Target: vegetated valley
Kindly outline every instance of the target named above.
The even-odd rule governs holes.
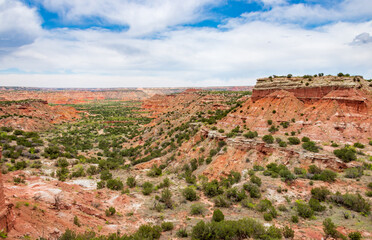
[[[80,94],[63,92],[63,102],[57,93],[39,93],[29,90],[29,96],[42,96],[44,100],[27,98],[27,90],[22,90],[22,100],[16,90],[0,90],[0,143],[2,147],[2,182],[0,186],[1,228],[0,237],[11,239],[249,239],[372,239],[372,218],[371,214],[372,182],[372,83],[359,76],[344,75],[328,76],[319,74],[297,77],[290,75],[258,79],[253,91],[244,91],[193,89],[172,93],[169,89],[164,93],[158,91],[150,96],[131,98],[122,93],[93,93],[100,97],[88,98]],[[56,99],[53,105],[44,99]]]

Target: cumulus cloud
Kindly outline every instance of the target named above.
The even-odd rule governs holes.
[[[223,2],[222,0],[142,0],[138,1],[132,0],[77,0],[73,1],[69,0],[38,0],[44,7],[50,11],[58,13],[65,22],[83,22],[91,17],[100,18],[102,22],[113,24],[124,25],[129,27],[128,34],[135,35],[142,35],[162,30],[180,24],[189,23],[201,18],[206,17],[203,10],[209,6],[214,6]]]
[[[25,5],[17,1],[11,0],[0,0],[0,56],[2,52],[8,52],[14,49],[23,45],[31,43],[41,34],[42,30],[40,26],[41,22],[40,18],[37,13],[35,9],[26,7]]]

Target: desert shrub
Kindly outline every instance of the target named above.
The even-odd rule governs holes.
[[[182,238],[187,238],[188,236],[187,230],[185,228],[181,228],[177,231],[176,235],[177,237]]]
[[[294,238],[294,230],[291,228],[287,226],[286,225],[282,231],[283,231],[283,236],[286,238]]]
[[[172,222],[163,222],[161,225],[161,227],[164,232],[167,231],[173,230],[174,226]]]
[[[345,162],[347,163],[348,162],[353,161],[357,159],[356,154],[356,150],[353,148],[349,146],[345,146],[344,148],[334,150],[334,152],[335,156],[339,158]]]
[[[267,120],[267,124],[270,125],[272,125],[273,121],[271,120]]]
[[[63,167],[61,168],[60,168],[56,171],[56,175],[57,175],[59,181],[65,181],[67,179],[69,171],[67,168]]]
[[[126,181],[126,183],[128,186],[128,187],[132,188],[136,186],[136,182],[135,177],[128,177]]]
[[[372,147],[372,139],[370,142],[369,140],[369,145],[371,145]]]
[[[223,196],[218,196],[213,199],[215,200],[213,200],[215,205],[213,206],[218,207],[226,208],[230,207],[231,204],[229,200]]]
[[[251,198],[260,198],[261,196],[260,188],[256,185],[251,183],[247,184],[244,184],[243,186],[245,190],[249,192]]]
[[[274,143],[274,137],[271,135],[264,135],[262,138],[262,140],[266,143],[270,144]]]
[[[330,218],[326,218],[323,222],[323,230],[326,236],[326,237],[330,237],[329,236],[336,239],[346,239],[346,237],[336,230],[336,226],[332,221]]]
[[[151,240],[155,239],[159,239],[161,235],[162,228],[158,226],[145,225],[141,225],[137,232],[133,235],[133,239],[147,239]]]
[[[158,167],[154,164],[151,168],[149,172],[148,171],[147,176],[154,177],[160,176],[162,173],[162,169]]]
[[[360,212],[367,215],[369,214],[371,209],[370,204],[370,203],[363,198],[360,194],[351,194],[347,193],[343,195],[339,194],[341,193],[335,193],[337,194],[331,196],[331,200],[336,203],[344,206],[349,209],[351,209],[357,212]]]
[[[364,145],[358,142],[357,142],[353,144],[354,147],[362,149],[365,147]]]
[[[292,174],[290,170],[286,169],[283,169],[279,171],[279,175],[283,178],[283,180],[287,182],[289,181],[293,181],[296,177]]]
[[[263,239],[281,239],[282,237],[282,233],[280,229],[275,227],[276,226],[270,226],[267,230],[265,235],[264,235]]]
[[[64,158],[61,158],[57,160],[57,164],[55,164],[59,167],[68,167],[69,166],[69,162]]]
[[[294,169],[294,173],[297,175],[305,175],[306,174],[306,170],[302,168],[299,168],[295,167]]]
[[[258,137],[258,134],[255,130],[254,132],[250,131],[248,133],[244,134],[244,137],[251,139],[256,138],[254,137]]]
[[[196,191],[195,192],[194,188],[190,187],[188,187],[184,189],[182,193],[183,193],[183,196],[187,199],[185,200],[194,201],[198,199],[198,197]]]
[[[352,240],[358,240],[362,239],[362,236],[360,232],[352,232],[348,234],[349,239]]]
[[[326,208],[326,207],[320,204],[319,200],[312,198],[309,201],[309,205],[312,210],[317,212],[321,212],[325,210]]]
[[[101,173],[100,178],[101,180],[105,180],[112,179],[112,175],[109,170],[103,170]]]
[[[200,215],[204,213],[205,209],[203,205],[199,203],[195,204],[193,204],[191,205],[191,209],[190,211],[191,215]]]
[[[289,144],[292,145],[296,145],[300,144],[300,139],[296,137],[289,137],[288,140]]]
[[[97,189],[100,189],[105,188],[106,184],[106,182],[104,181],[101,181],[97,182]]]
[[[314,175],[311,179],[315,180],[319,180],[327,182],[334,182],[337,176],[337,173],[332,171],[333,170],[326,169],[320,172],[322,173],[319,174],[314,174]]]
[[[107,184],[106,185],[108,189],[109,187],[109,189],[118,191],[122,190],[124,186],[121,180],[119,179],[111,179],[107,180]]]
[[[253,174],[250,178],[250,182],[254,184],[255,184],[260,187],[262,183],[261,179],[258,177],[254,175]]]
[[[209,197],[213,197],[223,193],[223,191],[220,187],[217,181],[218,180],[213,180],[213,181],[205,183],[203,187],[203,190],[205,194]]]
[[[79,228],[81,226],[80,222],[77,216],[74,216],[74,220],[73,221],[74,225],[78,226]]]
[[[116,209],[113,207],[109,207],[109,208],[105,210],[106,217],[107,216],[111,216],[115,214],[116,213]]]
[[[291,221],[294,223],[298,223],[299,221],[298,216],[294,215],[291,217]]]
[[[281,141],[280,143],[279,141],[279,146],[282,147],[287,147],[287,143],[283,141]]]
[[[372,183],[371,181],[368,185],[368,188],[372,189]]]
[[[213,213],[212,220],[212,221],[219,222],[220,222],[224,220],[224,215],[220,209],[215,209]]]
[[[309,138],[305,136],[300,140],[303,142],[310,142],[310,138]]]
[[[352,167],[354,168],[349,168],[345,170],[345,177],[350,178],[354,178],[352,179],[359,178],[362,176],[363,176],[363,169],[359,167]]]
[[[150,195],[152,193],[153,189],[153,184],[149,182],[145,182],[145,184],[144,182],[142,186],[143,190],[142,188],[142,193],[145,195]]]
[[[162,191],[161,196],[159,200],[159,201],[164,203],[166,207],[171,209],[172,207],[173,209],[173,203],[171,199],[172,198],[172,194],[170,190],[167,188]]]
[[[366,191],[365,195],[368,197],[372,197],[372,191]]]
[[[301,202],[297,202],[297,209],[298,215],[304,218],[308,218],[312,217],[314,213],[310,206],[308,204]]]
[[[285,212],[289,210],[285,207],[286,206],[282,204],[278,206],[278,210],[282,212]]]
[[[302,144],[302,148],[308,151],[317,153],[318,151],[319,153],[319,148],[320,147],[316,146],[316,143],[312,141],[307,141],[309,142],[305,142]]]
[[[240,191],[235,187],[233,188],[231,188],[226,191],[225,194],[228,199],[234,202],[239,202],[241,201],[247,197],[245,192],[244,189],[241,189]]]
[[[310,165],[308,169],[308,172],[311,174],[317,174],[321,173],[321,169],[318,167],[314,165]]]
[[[312,198],[316,199],[320,201],[325,201],[328,195],[330,195],[330,191],[324,187],[320,187],[322,188],[314,188],[311,190]]]
[[[273,218],[271,214],[269,213],[264,213],[264,215],[263,216],[265,221],[272,221]]]
[[[280,129],[274,125],[271,125],[271,126],[268,131],[271,133],[274,133],[278,131]]]
[[[91,176],[94,175],[98,174],[98,168],[95,166],[93,165],[89,167],[86,172],[87,172],[87,174]]]

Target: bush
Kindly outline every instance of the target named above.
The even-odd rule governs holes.
[[[262,183],[261,179],[258,177],[254,175],[253,174],[250,178],[250,182],[254,184],[255,184],[260,187]]]
[[[300,140],[303,142],[310,142],[310,138],[306,137],[304,137]]]
[[[285,226],[283,230],[283,236],[286,238],[294,238],[294,230],[291,228],[287,226]]]
[[[301,202],[297,202],[297,209],[298,215],[304,218],[310,218],[312,217],[314,213],[312,209],[311,209],[309,205],[306,204]]]
[[[305,142],[302,144],[302,148],[308,151],[317,153],[318,151],[319,153],[319,147],[317,147],[315,142],[311,141],[307,142]]]
[[[310,165],[308,171],[310,174],[318,174],[322,172],[320,168],[314,165]]]
[[[97,189],[100,189],[105,188],[106,184],[105,181],[100,181],[98,182],[97,183]]]
[[[359,178],[362,176],[363,176],[363,169],[359,167],[355,167],[353,168],[349,168],[345,170],[345,177],[350,178],[354,178],[352,179]]]
[[[256,185],[251,183],[247,184],[245,184],[243,185],[244,189],[250,193],[250,197],[253,198],[260,198],[261,196],[260,188]]]
[[[264,135],[262,139],[265,143],[270,144],[274,143],[274,137],[271,135]]]
[[[161,227],[164,232],[167,231],[173,230],[174,226],[172,222],[163,222],[161,225]]]
[[[334,182],[337,176],[337,173],[336,173],[331,170],[325,169],[327,170],[323,170],[320,174],[316,174],[311,178],[314,180],[319,180],[327,182]]]
[[[217,181],[218,180],[213,180],[213,181],[205,183],[203,187],[204,193],[209,197],[213,197],[219,195],[223,193],[223,191],[220,187]]]
[[[79,227],[81,226],[81,225],[77,216],[74,216],[74,220],[73,221],[74,225],[75,225]]]
[[[251,139],[252,139],[258,136],[258,134],[255,130],[254,132],[250,131],[248,133],[244,134],[244,137]]]
[[[279,141],[279,146],[282,147],[287,147],[287,143],[283,141],[281,141],[280,143]]]
[[[239,202],[246,198],[247,197],[245,192],[244,189],[242,189],[239,191],[235,186],[234,188],[228,189],[226,192],[226,197],[230,200],[234,202]]]
[[[188,236],[187,230],[185,228],[181,228],[177,231],[176,235],[177,237],[182,238],[187,238]]]
[[[230,204],[229,200],[222,196],[218,196],[214,198],[214,201],[215,207],[221,207],[226,208],[230,207],[231,203]]]
[[[109,207],[109,209],[106,209],[105,212],[106,216],[111,216],[115,214],[116,213],[116,209],[113,207]]]
[[[351,194],[347,193],[343,195],[336,193],[337,194],[331,196],[331,200],[333,201],[357,212],[360,212],[367,215],[370,213],[370,209],[371,209],[369,202],[364,199],[360,194]]]
[[[119,179],[109,179],[108,181],[107,179],[107,183],[106,185],[108,189],[109,187],[109,189],[118,191],[122,190],[124,186],[123,185],[122,181]]]
[[[107,180],[112,178],[112,175],[109,170],[104,170],[101,172],[100,179],[103,180]]]
[[[294,223],[298,223],[299,221],[298,216],[294,215],[291,217],[291,221]]]
[[[281,169],[283,170],[280,170],[279,174],[284,180],[284,181],[288,182],[289,181],[293,181],[296,177],[292,174],[290,170],[286,169]]]
[[[57,160],[57,166],[60,167],[68,167],[69,166],[69,162],[64,158],[61,158]]]
[[[353,161],[357,159],[356,154],[356,150],[353,148],[349,146],[345,146],[344,148],[340,149],[338,149],[334,150],[334,152],[335,156],[339,158],[343,161],[347,163],[348,162]]]
[[[126,184],[131,188],[135,187],[136,186],[136,182],[135,177],[128,177],[126,181]]]
[[[205,210],[204,206],[198,203],[196,204],[192,204],[191,207],[191,212],[190,210],[191,215],[201,215],[203,214]]]
[[[152,193],[153,189],[153,184],[149,182],[145,182],[145,184],[144,182],[142,186],[143,190],[142,188],[142,193],[145,195],[150,195]]]
[[[264,215],[263,216],[265,221],[272,221],[273,218],[271,214],[269,213],[264,213]]]
[[[198,197],[196,192],[192,187],[188,187],[183,190],[183,195],[186,199],[186,200],[190,201],[194,201],[198,199]]]
[[[154,164],[151,168],[149,172],[148,171],[147,176],[154,177],[160,176],[162,173],[162,169],[158,167]]]
[[[362,236],[360,232],[352,232],[348,234],[349,239],[352,240],[358,240],[362,239]]]
[[[300,144],[300,139],[296,137],[289,137],[288,140],[289,144],[292,145],[296,145]]]
[[[164,203],[166,207],[171,209],[172,207],[173,209],[173,204],[171,199],[172,195],[171,191],[167,188],[162,191],[161,196],[159,200],[159,201]]]
[[[212,220],[212,221],[219,222],[220,222],[224,220],[224,215],[220,209],[215,209],[213,213]]]
[[[159,239],[161,235],[161,231],[162,231],[161,227],[157,226],[145,225],[141,225],[137,232],[134,235],[133,239],[147,239],[151,240],[155,239]]]
[[[354,147],[362,149],[365,147],[364,145],[358,142],[357,142],[353,144]]]
[[[326,218],[323,222],[323,230],[327,238],[330,236],[336,239],[340,238],[342,239],[346,239],[346,237],[344,236],[336,230],[336,226],[335,225],[330,218]]]
[[[280,229],[275,227],[276,226],[270,226],[267,230],[264,239],[281,239],[282,237],[282,233]]]
[[[316,199],[320,201],[325,201],[327,197],[330,193],[330,191],[324,187],[320,187],[322,188],[314,188],[311,190],[312,198]]]
[[[321,212],[325,210],[326,208],[326,207],[321,205],[319,201],[319,200],[312,198],[309,201],[309,205],[312,210],[317,212]]]

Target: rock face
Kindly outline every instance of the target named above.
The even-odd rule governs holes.
[[[0,230],[7,232],[13,227],[14,220],[14,216],[12,211],[13,205],[9,203],[6,203],[6,201],[4,191],[4,187],[3,183],[2,174],[0,170]],[[0,160],[2,155],[1,147],[0,150]]]
[[[302,78],[296,78],[286,79],[280,78],[268,79],[259,79],[256,86],[253,90],[252,98],[245,101],[240,109],[235,112],[231,113],[219,123],[221,127],[231,126],[245,126],[262,134],[266,134],[269,127],[267,121],[272,120],[274,125],[278,125],[283,122],[289,122],[289,128],[279,128],[279,133],[298,131],[300,128],[300,136],[308,136],[315,140],[324,141],[332,141],[351,142],[362,141],[366,142],[372,134],[372,90],[368,82],[360,77],[330,77],[318,77],[311,80]]]
[[[49,127],[53,124],[57,124],[75,119],[79,119],[80,117],[77,110],[72,107],[62,106],[49,106],[47,102],[43,100],[23,100],[19,101],[0,101],[0,125],[28,131],[35,131],[45,129]]]

